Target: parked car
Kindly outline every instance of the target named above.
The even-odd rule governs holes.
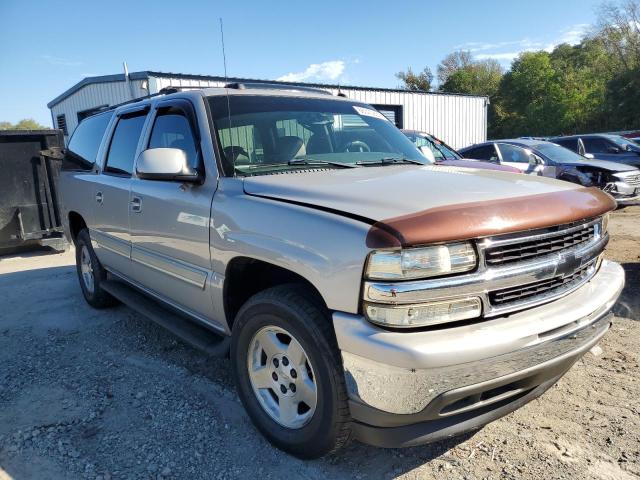
[[[567,181],[585,186],[595,186],[611,194],[620,205],[635,203],[640,199],[640,171],[635,167],[615,162],[588,159],[552,142],[520,138],[516,139],[497,140],[471,146],[460,150],[461,154],[475,158],[480,158],[490,162],[509,165],[517,168],[524,173],[549,177]]]
[[[626,138],[619,135],[607,134],[590,134],[588,135],[580,135],[557,137],[549,138],[549,141],[556,143],[577,153],[582,155],[600,160],[605,160],[622,163],[636,167],[640,167],[640,145]]]
[[[506,165],[500,165],[479,160],[473,159],[465,159],[454,149],[432,135],[427,133],[414,130],[401,130],[420,150],[429,160],[438,165],[472,168],[478,168],[490,170],[496,170],[514,173],[520,173],[520,170]]]
[[[624,285],[624,272],[618,264],[601,257],[608,240],[608,215],[616,201],[600,190],[548,179],[470,169],[444,169],[427,163],[416,147],[389,121],[369,105],[313,91],[239,87],[234,88],[189,90],[142,99],[83,120],[70,140],[60,181],[66,232],[75,243],[78,279],[85,300],[95,308],[105,308],[120,300],[212,355],[229,356],[238,394],[255,426],[278,448],[302,458],[317,457],[340,448],[352,438],[383,447],[417,445],[473,430],[518,408],[545,392],[608,331],[612,317],[610,312]]]

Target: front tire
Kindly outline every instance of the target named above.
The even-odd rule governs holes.
[[[102,282],[106,281],[107,273],[100,263],[92,247],[88,230],[85,228],[78,233],[75,244],[76,250],[76,264],[78,277],[84,298],[93,307],[99,309],[107,308],[116,304],[118,301],[102,288]]]
[[[336,450],[348,443],[351,435],[351,422],[341,360],[328,312],[312,299],[313,293],[294,285],[286,285],[268,289],[251,297],[238,313],[233,329],[231,357],[235,381],[240,398],[254,424],[273,445],[299,458],[317,458]]]

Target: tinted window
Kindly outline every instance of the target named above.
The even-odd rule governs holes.
[[[601,138],[595,137],[583,137],[582,139],[585,149],[586,153],[609,153],[608,149],[610,145],[606,140]]]
[[[146,114],[140,114],[136,116],[121,117],[119,120],[112,138],[106,164],[105,171],[122,174],[131,174],[133,170],[134,158],[141,131],[145,121]]]
[[[495,151],[493,144],[489,144],[466,151],[464,155],[465,158],[484,160],[494,162],[498,161],[497,153]]]
[[[511,145],[505,144],[499,144],[499,148],[502,156],[502,161],[510,163],[529,163],[529,155],[523,148]]]
[[[188,118],[180,110],[174,109],[170,109],[159,113],[155,120],[149,143],[148,148],[176,148],[185,151],[189,165],[195,168],[198,163],[196,143],[193,134]]]
[[[552,142],[562,146],[563,147],[567,148],[575,152],[578,152],[578,139],[576,138],[570,138],[568,139],[555,139],[551,140]]]
[[[100,144],[113,112],[92,116],[81,122],[75,131],[69,143],[62,167],[64,169],[72,170],[75,169],[90,170],[95,162]]]

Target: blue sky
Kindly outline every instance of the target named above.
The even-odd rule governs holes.
[[[86,76],[121,73],[123,60],[127,61],[130,71],[149,70],[218,75],[223,75],[218,16],[224,20],[228,72],[230,76],[386,87],[396,87],[399,83],[394,74],[411,66],[415,71],[429,65],[434,72],[439,61],[448,53],[459,48],[470,49],[477,58],[496,58],[507,66],[519,51],[550,48],[563,41],[575,43],[594,21],[600,0],[539,0],[532,2],[491,0],[391,2],[387,0],[354,2],[326,0],[319,2],[239,1],[152,1],[141,0],[97,2],[69,0],[58,2],[19,0],[0,0],[0,120],[15,121],[29,116],[46,125],[52,124],[46,103]]]

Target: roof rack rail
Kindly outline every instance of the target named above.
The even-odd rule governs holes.
[[[331,96],[332,93],[320,88],[286,84],[263,82],[234,82],[225,85],[225,88],[238,89],[238,90],[251,89],[269,89],[310,92],[323,94]]]
[[[177,93],[184,90],[194,90],[206,88],[208,87],[196,86],[176,86],[170,85],[166,87],[161,88],[158,94],[168,94]]]
[[[115,109],[119,107],[140,101],[152,98],[157,96],[166,95],[179,92],[184,90],[195,89],[201,89],[207,87],[193,86],[173,86],[169,85],[169,86],[163,88],[156,93],[150,94],[132,99],[127,101],[116,104],[106,107],[99,112],[95,113],[101,113]]]

